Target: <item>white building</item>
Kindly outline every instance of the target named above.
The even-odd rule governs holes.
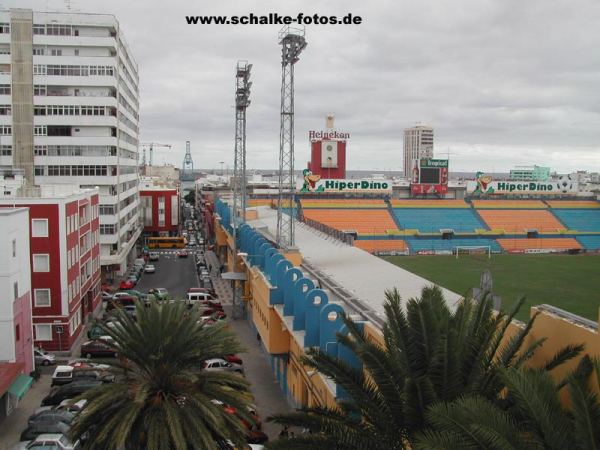
[[[433,158],[434,131],[432,127],[427,126],[417,125],[417,126],[405,129],[404,132],[404,145],[403,149],[404,165],[404,175],[405,179],[411,179],[414,160],[426,158]]]
[[[103,272],[122,272],[141,229],[138,218],[138,77],[137,66],[123,36],[118,20],[111,15],[34,12],[22,9],[0,11],[0,168],[22,168],[29,185],[76,184],[83,188],[100,187],[100,225],[101,261]]]

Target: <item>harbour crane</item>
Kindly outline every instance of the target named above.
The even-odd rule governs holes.
[[[143,150],[142,162],[142,166],[146,166],[146,147],[149,147],[149,158],[148,165],[151,166],[153,165],[153,151],[154,147],[160,147],[169,148],[173,147],[169,144],[163,144],[152,142],[148,142],[150,143],[141,143]]]

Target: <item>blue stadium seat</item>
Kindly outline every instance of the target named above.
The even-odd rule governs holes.
[[[405,229],[417,229],[424,233],[437,233],[441,229],[454,229],[455,232],[473,232],[479,228],[488,229],[480,220],[471,209],[429,208],[397,208],[393,210],[398,223]]]
[[[452,239],[448,240],[436,239],[407,239],[406,241],[409,245],[410,249],[414,252],[430,250],[452,250],[459,246],[490,246],[492,252],[500,252],[500,245],[494,239],[484,238],[463,238],[461,239]]]
[[[597,236],[578,236],[576,239],[588,250],[600,250],[600,235],[595,235]]]
[[[600,209],[551,209],[552,213],[557,217],[571,230],[584,231],[600,231]]]

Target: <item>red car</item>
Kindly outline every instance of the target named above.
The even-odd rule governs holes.
[[[243,363],[242,359],[238,356],[233,354],[228,354],[230,355],[224,355],[222,358],[229,362],[238,364],[242,365]]]
[[[120,282],[119,287],[120,290],[131,290],[135,287],[135,283],[131,280],[124,280]]]
[[[181,258],[187,258],[188,256],[188,252],[185,250],[181,250],[177,252],[177,256]]]

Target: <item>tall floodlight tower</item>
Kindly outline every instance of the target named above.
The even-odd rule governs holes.
[[[279,247],[289,247],[295,244],[294,219],[291,209],[287,214],[283,208],[291,208],[295,189],[294,158],[294,65],[298,62],[300,53],[307,47],[304,28],[295,28],[287,26],[278,33],[278,39],[282,49],[281,101],[280,118],[280,142],[277,225],[276,240]]]
[[[245,61],[238,61],[236,69],[235,104],[235,137],[233,187],[233,210],[231,215],[232,221],[234,249],[233,247],[234,269],[235,273],[238,251],[238,244],[237,239],[239,226],[245,221],[246,213],[246,110],[250,103],[250,90],[252,83],[249,81],[252,65]],[[244,318],[244,306],[241,300],[241,290],[240,281],[234,281],[232,310],[234,319]],[[241,212],[239,218],[237,211]]]

